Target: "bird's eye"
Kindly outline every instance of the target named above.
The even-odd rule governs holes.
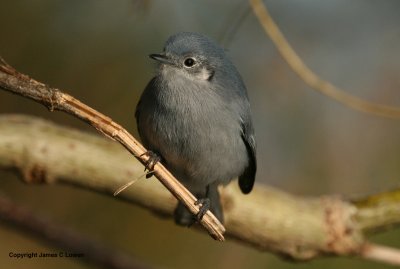
[[[187,67],[191,67],[195,64],[195,60],[192,58],[186,58],[184,61],[184,65]]]

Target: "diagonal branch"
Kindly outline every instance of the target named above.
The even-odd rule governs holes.
[[[349,202],[334,196],[327,196],[312,198],[295,196],[266,186],[257,185],[252,195],[243,197],[235,183],[221,190],[221,194],[228,236],[251,246],[297,260],[308,260],[319,256],[344,255],[354,255],[367,259],[381,260],[381,262],[392,263],[400,258],[400,250],[373,246],[365,240],[365,233],[377,233],[383,228],[392,228],[400,226],[400,189],[365,198],[356,202]],[[4,115],[0,117],[0,167],[18,170],[27,183],[55,183],[60,182],[85,188],[110,195],[114,192],[115,187],[141,175],[143,170],[141,165],[133,161],[129,154],[116,144],[97,136],[59,126],[49,122],[28,116]],[[139,180],[134,186],[121,193],[121,198],[167,216],[171,216],[177,201],[156,180]]]
[[[74,116],[90,124],[100,132],[106,136],[118,142],[137,158],[144,166],[150,157],[145,154],[146,149],[130,134],[121,126],[108,117],[102,114],[71,96],[28,77],[28,76],[20,73],[10,66],[0,56],[0,88],[28,98],[40,103],[47,107],[51,111],[57,110],[65,112]],[[157,163],[154,167],[154,174],[161,183],[194,214],[199,213],[199,206],[195,204],[196,199],[161,163]],[[223,234],[225,229],[215,216],[208,210],[200,222],[208,231],[213,238],[220,241],[224,240]]]
[[[269,13],[266,7],[261,0],[249,0],[251,6],[262,27],[272,40],[279,52],[295,73],[307,84],[312,88],[346,106],[362,112],[384,117],[399,119],[400,117],[400,108],[396,107],[373,103],[347,93],[343,90],[320,78],[305,64],[290,45]]]

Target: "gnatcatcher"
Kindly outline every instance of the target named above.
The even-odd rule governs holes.
[[[234,178],[239,177],[239,186],[243,193],[248,194],[253,188],[256,171],[256,145],[246,88],[239,73],[220,47],[211,39],[197,33],[183,32],[171,36],[166,42],[163,53],[149,55],[158,62],[158,68],[155,76],[149,83],[142,94],[135,113],[139,133],[143,143],[148,148],[152,165],[159,160],[198,198],[197,204],[201,204],[199,215],[193,216],[180,202],[175,210],[174,217],[177,224],[189,226],[202,217],[209,208],[222,223],[223,214],[217,186],[221,184],[226,184]]]

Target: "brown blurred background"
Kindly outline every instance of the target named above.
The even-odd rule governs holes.
[[[167,36],[179,31],[198,31],[221,42],[227,25],[235,23],[247,4],[242,1],[153,1],[57,0],[35,1],[21,0],[0,2],[0,55],[18,70],[52,86],[62,89],[117,121],[138,137],[133,114],[139,95],[153,74],[154,65],[146,55],[160,51]],[[233,61],[241,73],[249,91],[258,143],[259,171],[257,181],[263,184],[269,184],[289,192],[304,195],[338,194],[351,198],[399,187],[400,165],[400,121],[381,118],[360,113],[343,106],[307,87],[290,69],[277,52],[251,12],[240,25],[230,42],[223,43]],[[131,254],[138,259],[157,268],[390,268],[385,266],[350,258],[327,258],[299,264],[286,262],[273,255],[230,241],[222,244],[195,230],[176,227],[171,220],[163,220],[142,209],[111,197],[68,186],[54,185],[24,185],[14,173],[0,170],[0,191],[20,203],[28,205],[39,212],[111,246]],[[374,1],[370,0],[336,1],[291,0],[273,1],[264,1],[283,32],[296,50],[309,66],[322,77],[353,94],[375,102],[400,106],[400,2],[395,0]],[[51,247],[6,225],[0,225],[0,268],[94,268],[72,259],[32,259],[16,260],[8,257],[9,252],[53,251]],[[93,133],[91,128],[68,115],[58,112],[50,113],[42,106],[0,90],[0,113],[23,113],[37,116]],[[394,231],[372,237],[374,241],[400,248],[400,231]]]

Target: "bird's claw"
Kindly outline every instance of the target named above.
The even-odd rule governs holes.
[[[206,212],[210,209],[210,199],[208,198],[201,198],[194,202],[196,203],[193,204],[197,205],[201,204],[200,209],[199,207],[199,211],[196,216],[196,217],[198,221],[201,221]]]
[[[146,178],[150,178],[154,173],[154,167],[159,161],[160,163],[161,158],[158,154],[150,150],[139,156],[141,157],[145,155],[146,155],[150,158],[146,161],[145,166],[145,170],[149,171],[149,172],[146,176]]]

